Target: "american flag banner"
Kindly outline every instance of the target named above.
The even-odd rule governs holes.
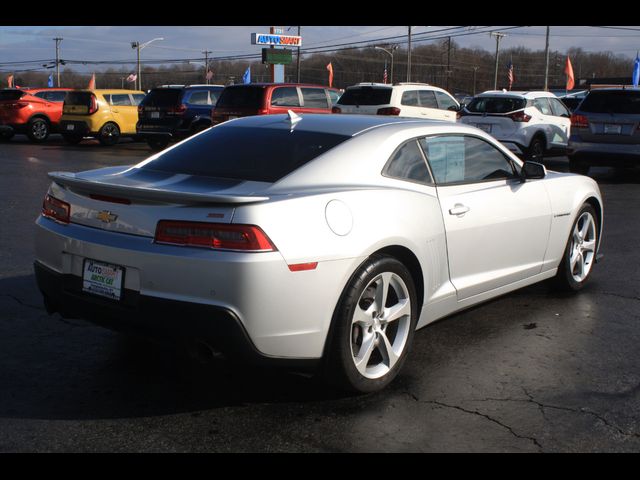
[[[507,73],[509,85],[507,89],[511,90],[515,77],[514,78],[513,65],[511,59],[507,65],[508,75]]]
[[[136,81],[137,77],[137,74],[133,74],[132,72],[126,79],[126,81],[131,83]]]
[[[388,79],[387,72],[387,68],[385,64],[385,66],[383,76],[383,83],[386,84],[387,84]]]

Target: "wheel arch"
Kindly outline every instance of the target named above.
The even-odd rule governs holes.
[[[536,139],[538,138],[542,141],[543,145],[543,149],[546,151],[548,147],[548,143],[546,133],[542,130],[537,130],[532,136],[529,146],[530,147],[532,142]]]
[[[46,120],[49,125],[51,125],[51,120],[45,113],[41,112],[37,112],[32,114],[29,118],[28,123],[35,119],[41,119]]]
[[[591,205],[594,209],[596,213],[596,217],[598,228],[598,243],[597,248],[599,248],[601,241],[602,237],[603,225],[603,215],[602,206],[599,200],[595,196],[591,196],[586,199],[584,203]]]

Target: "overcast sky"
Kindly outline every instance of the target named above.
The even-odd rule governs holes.
[[[142,51],[142,60],[203,58],[202,50],[210,50],[212,58],[248,54],[260,54],[260,47],[250,43],[250,33],[269,33],[269,26],[71,26],[0,26],[0,71],[5,72],[26,67],[5,64],[11,62],[55,59],[55,37],[63,37],[60,47],[61,59],[104,61],[136,60],[136,52],[131,47],[132,40],[142,43],[161,36],[163,41],[155,41]],[[476,27],[414,26],[411,31],[415,46],[436,41],[436,37],[452,35],[455,42],[464,47],[478,47],[494,52],[497,41],[488,34],[489,28],[506,33],[500,44],[501,49],[523,46],[535,50],[543,50],[545,46],[545,26],[514,28],[510,26]],[[580,47],[587,51],[608,51],[634,58],[640,47],[640,27],[628,26],[615,28],[568,26],[551,26],[550,49],[564,53],[570,47]],[[406,45],[408,27],[400,26],[302,26],[303,49],[366,41],[370,42]],[[284,33],[295,35],[298,27],[284,26]],[[73,65],[75,69],[83,71],[83,67]],[[106,64],[97,69],[110,67]]]

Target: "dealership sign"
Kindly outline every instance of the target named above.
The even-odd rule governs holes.
[[[302,42],[302,37],[298,36],[285,35],[277,34],[267,34],[251,33],[251,44],[258,45],[286,46],[300,47]]]

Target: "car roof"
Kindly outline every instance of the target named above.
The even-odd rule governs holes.
[[[495,90],[491,90],[480,93],[477,97],[488,96],[520,97],[521,98],[531,99],[540,97],[557,98],[553,93],[545,91],[517,91]]]
[[[260,83],[238,84],[230,85],[225,88],[249,87],[253,86],[264,87],[272,86],[285,87],[292,87],[296,86],[303,87],[310,87],[319,88],[334,89],[328,86],[315,84],[299,83],[280,83],[258,82]]]

